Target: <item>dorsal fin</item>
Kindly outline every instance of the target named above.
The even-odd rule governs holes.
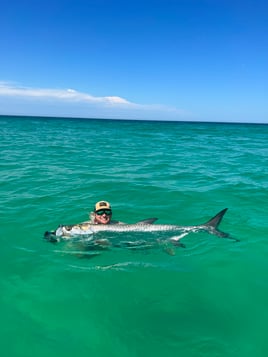
[[[159,218],[150,218],[146,219],[136,222],[136,224],[152,224]]]

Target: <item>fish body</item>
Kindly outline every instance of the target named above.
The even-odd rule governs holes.
[[[220,237],[228,237],[228,233],[225,233],[219,230],[218,227],[223,217],[227,210],[227,208],[225,208],[207,222],[201,225],[185,226],[162,224],[153,224],[156,218],[141,221],[134,224],[110,224],[104,225],[85,222],[73,225],[60,225],[54,232],[45,232],[45,238],[52,241],[58,241],[62,239],[85,238],[94,240],[96,235],[102,232],[121,233],[140,232],[144,233],[149,232],[179,232],[183,234],[186,233],[204,231]]]

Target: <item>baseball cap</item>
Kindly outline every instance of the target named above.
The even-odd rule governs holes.
[[[109,202],[105,201],[100,201],[96,203],[95,206],[94,210],[95,212],[102,209],[107,209],[111,210],[111,206]]]

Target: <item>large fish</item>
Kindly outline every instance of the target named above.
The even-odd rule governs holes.
[[[221,237],[227,237],[230,235],[219,230],[218,227],[223,217],[227,210],[227,208],[225,208],[204,224],[189,226],[185,226],[161,224],[153,224],[157,218],[153,218],[141,221],[134,224],[109,224],[105,225],[97,224],[92,224],[88,222],[72,225],[60,225],[55,231],[45,232],[45,238],[52,242],[56,242],[62,240],[76,238],[85,238],[89,241],[98,241],[98,233],[104,232],[117,233],[122,233],[139,232],[143,233],[150,232],[167,232],[180,233],[180,235],[173,237],[174,241],[178,240],[190,232],[197,232],[202,231]]]

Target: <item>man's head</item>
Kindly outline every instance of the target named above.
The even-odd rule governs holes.
[[[110,223],[112,215],[112,211],[110,203],[106,201],[100,201],[96,203],[94,209],[94,223],[99,224],[106,224]]]

